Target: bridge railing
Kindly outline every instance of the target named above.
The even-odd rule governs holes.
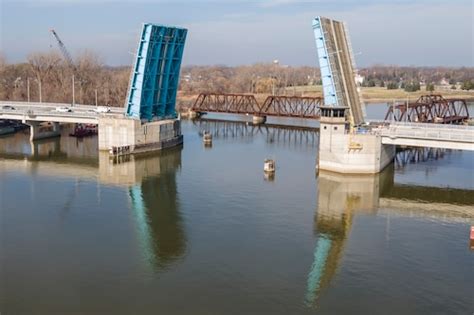
[[[474,143],[474,127],[468,126],[460,126],[446,125],[432,124],[410,123],[402,123],[398,122],[379,127],[380,135],[392,138],[400,137],[431,140],[452,141]]]
[[[441,129],[439,130],[445,129],[466,130],[470,130],[474,131],[474,126],[464,125],[441,124],[424,123],[418,122],[404,122],[396,121],[374,120],[368,120],[368,123],[371,124],[388,127],[386,126],[399,126],[419,128],[424,128]]]
[[[96,108],[96,105],[79,104],[63,103],[40,102],[33,102],[11,101],[0,101],[0,110],[2,106],[25,107],[49,108],[64,107],[68,107],[74,109],[74,108],[81,109],[92,109]],[[112,112],[124,112],[124,107],[118,107],[108,106]]]
[[[10,115],[9,120],[11,116],[16,116],[20,119],[29,120],[34,120],[38,116],[46,117],[69,118],[74,118],[97,119],[106,116],[117,116],[117,113],[109,113],[83,112],[60,112],[52,110],[37,109],[33,110],[29,109],[22,110],[14,109],[16,110],[0,109],[0,119],[4,119],[1,117],[4,115]]]

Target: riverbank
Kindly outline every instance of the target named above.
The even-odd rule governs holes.
[[[421,91],[411,92],[407,92],[402,89],[396,89],[390,90],[384,87],[360,87],[363,100],[368,103],[379,103],[397,101],[405,101],[407,100],[414,101],[422,95],[431,94],[422,87]],[[439,86],[435,86],[435,91],[431,92],[433,94],[440,94],[447,98],[461,98],[470,101],[474,101],[474,90],[467,91],[465,90],[453,90],[449,88]],[[301,86],[295,87],[287,88],[287,92],[290,96],[291,94],[306,96],[322,96],[322,86]]]

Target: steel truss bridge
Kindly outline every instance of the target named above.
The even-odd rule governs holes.
[[[267,116],[288,117],[312,119],[319,119],[320,115],[319,107],[323,101],[321,97],[276,96],[268,96],[262,104],[258,102],[254,95],[250,94],[205,93],[201,93],[195,101],[191,109],[192,111],[200,113],[210,112],[221,113],[240,114],[256,116]]]
[[[446,99],[439,95],[422,95],[416,102],[401,104],[397,104],[390,106],[384,119],[388,121],[407,122],[435,123],[448,124],[459,124],[469,119],[469,111],[465,100],[461,99]]]

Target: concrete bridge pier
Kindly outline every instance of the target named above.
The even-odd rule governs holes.
[[[36,140],[49,138],[56,137],[60,136],[60,126],[59,122],[53,122],[52,125],[52,130],[41,130],[41,122],[37,121],[25,121],[24,123],[30,126],[30,141],[34,141]]]
[[[357,133],[350,130],[346,118],[346,107],[321,107],[320,133],[319,160],[319,169],[333,172],[351,174],[375,174],[380,172],[393,161],[395,154],[395,145],[383,145],[381,135],[369,132]]]
[[[168,119],[142,123],[139,119],[104,117],[99,119],[98,129],[99,143],[99,150],[103,151],[105,150],[114,155],[141,153],[165,149],[170,147],[177,146],[183,143],[183,137],[181,131],[180,119]]]
[[[266,116],[262,116],[254,115],[252,118],[253,125],[254,124],[263,124],[265,123],[267,118]]]

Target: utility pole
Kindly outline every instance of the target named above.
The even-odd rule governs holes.
[[[96,108],[98,105],[98,92],[96,88],[95,90],[95,102]]]
[[[75,78],[73,73],[72,78],[72,105],[76,104],[75,103]]]
[[[28,76],[27,78],[27,100],[29,104],[30,101],[30,80]]]
[[[39,92],[39,102],[42,103],[42,88],[41,79],[38,80]]]

